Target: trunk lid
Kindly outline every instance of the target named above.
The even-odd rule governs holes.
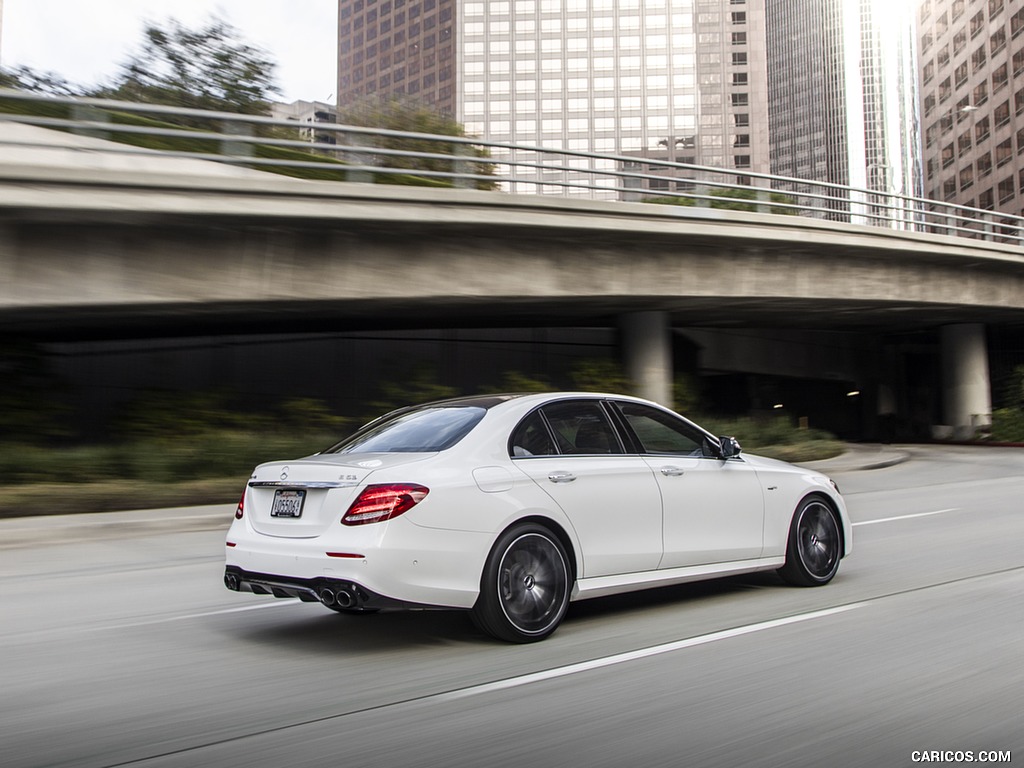
[[[310,538],[321,535],[333,525],[340,525],[341,518],[373,473],[380,469],[395,467],[423,460],[434,454],[389,453],[385,454],[337,454],[317,455],[293,461],[269,462],[258,466],[248,481],[245,512],[254,530],[262,534],[281,537]]]

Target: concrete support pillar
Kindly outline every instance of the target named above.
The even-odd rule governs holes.
[[[672,396],[673,373],[671,331],[668,313],[663,311],[647,311],[620,315],[620,324],[625,372],[636,385],[637,395],[669,407],[673,407]]]
[[[941,329],[941,353],[943,392],[943,415],[945,424],[953,428],[953,436],[959,438],[972,437],[977,427],[989,424],[991,412],[991,388],[985,330],[983,324],[962,324],[946,326]]]

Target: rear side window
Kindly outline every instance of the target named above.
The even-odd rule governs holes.
[[[558,453],[539,411],[534,411],[522,421],[512,434],[510,441],[510,454],[514,457],[545,456],[555,455]]]
[[[460,406],[426,408],[400,414],[381,423],[371,425],[329,449],[324,453],[400,453],[437,452],[452,447],[468,434],[480,421],[486,413],[485,408]]]
[[[599,402],[593,401],[570,401],[546,405],[541,409],[550,424],[561,453],[570,455],[621,454],[623,450],[619,439]]]

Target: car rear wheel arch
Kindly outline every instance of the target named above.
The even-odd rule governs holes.
[[[496,538],[498,538],[513,527],[524,524],[533,524],[541,526],[547,529],[557,538],[564,549],[568,558],[568,564],[570,568],[570,581],[574,583],[578,576],[580,565],[577,561],[577,555],[571,539],[563,527],[552,519],[539,515],[518,519],[503,530]]]

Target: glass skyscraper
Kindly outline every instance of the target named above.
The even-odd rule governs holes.
[[[402,95],[427,101],[464,123],[467,133],[494,141],[561,149],[644,156],[665,156],[686,163],[768,172],[763,1],[751,0],[339,0],[339,108],[369,95]],[[590,159],[590,168],[614,170],[614,162]],[[536,181],[543,181],[543,171],[536,170]]]
[[[777,174],[917,197],[922,194],[916,69],[912,9],[908,3],[879,0],[766,0],[771,170]]]

